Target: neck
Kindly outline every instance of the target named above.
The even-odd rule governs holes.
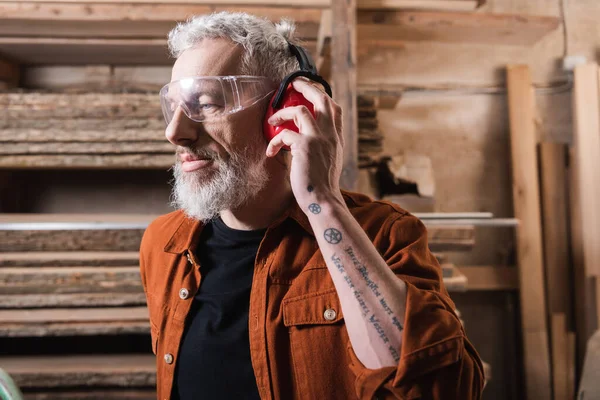
[[[244,230],[253,230],[266,228],[273,222],[283,214],[294,200],[293,195],[289,181],[283,175],[269,180],[267,186],[252,199],[239,208],[234,210],[223,210],[220,215],[224,223],[229,227],[233,229]]]

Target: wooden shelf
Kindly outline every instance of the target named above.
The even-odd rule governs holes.
[[[363,11],[357,14],[357,34],[360,42],[391,45],[414,41],[426,41],[448,43],[481,44],[532,46],[549,33],[558,28],[560,20],[554,17],[523,15],[490,14],[466,12],[395,11]]]

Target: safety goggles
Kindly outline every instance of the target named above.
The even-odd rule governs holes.
[[[182,110],[189,119],[199,122],[215,120],[240,111],[254,105],[274,92],[273,81],[266,77],[256,76],[210,76],[208,77],[191,77],[171,82],[163,87],[160,91],[161,108],[167,125],[169,125],[178,109]]]

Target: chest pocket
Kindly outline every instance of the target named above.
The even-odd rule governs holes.
[[[295,399],[319,399],[323,398],[348,399],[356,398],[353,392],[353,380],[349,371],[346,348],[348,340],[339,298],[334,288],[326,291],[311,293],[283,300],[282,304],[284,325],[289,329]]]

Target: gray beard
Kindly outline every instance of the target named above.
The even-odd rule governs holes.
[[[188,217],[199,220],[206,223],[218,217],[222,211],[238,209],[250,200],[254,199],[257,194],[265,188],[269,178],[265,165],[265,160],[261,154],[245,154],[241,155],[232,155],[227,161],[220,158],[216,160],[219,166],[216,172],[211,171],[209,176],[203,171],[184,172],[179,161],[173,166],[174,176],[174,181],[171,199],[171,206],[177,209],[183,210]]]

